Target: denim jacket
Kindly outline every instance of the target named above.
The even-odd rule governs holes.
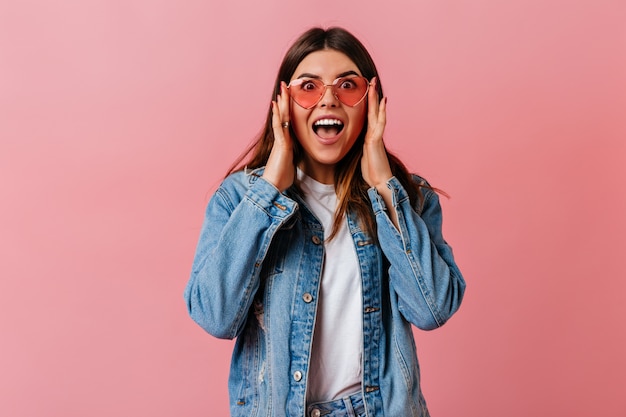
[[[305,416],[308,369],[324,253],[324,230],[293,187],[282,193],[260,176],[261,169],[254,172],[237,172],[226,178],[209,202],[185,296],[189,314],[207,332],[219,338],[236,339],[228,384],[232,417],[258,417]],[[411,324],[426,330],[442,326],[460,306],[466,284],[454,260],[451,247],[443,240],[441,209],[437,194],[429,189],[423,189],[424,199],[421,207],[412,207],[406,191],[394,176],[386,184],[392,191],[393,207],[388,208],[374,187],[368,191],[377,227],[377,239],[367,234],[352,213],[348,213],[347,220],[355,246],[362,277],[362,324],[363,328],[362,393],[368,417],[424,417],[429,415],[420,387],[419,368]],[[399,225],[397,230],[386,213],[388,209],[396,211]],[[415,175],[415,181],[424,181]]]

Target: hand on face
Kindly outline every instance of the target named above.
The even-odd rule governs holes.
[[[276,101],[272,101],[272,126],[274,134],[274,143],[267,162],[263,176],[268,181],[282,192],[291,186],[294,180],[295,172],[295,168],[293,162],[293,141],[291,137],[289,127],[283,127],[283,122],[290,122],[290,110],[289,112],[290,101],[289,92],[285,83],[281,81],[280,90],[280,94],[277,95]]]
[[[376,88],[377,84],[377,79],[373,77],[368,94],[368,123],[367,130],[364,141],[363,154],[361,161],[361,168],[363,177],[370,187],[376,187],[380,191],[386,189],[386,182],[392,177],[392,173],[383,140],[383,134],[386,123],[386,105],[387,101],[386,97],[379,102]]]

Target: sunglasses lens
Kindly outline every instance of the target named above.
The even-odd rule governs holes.
[[[296,79],[291,82],[289,86],[290,94],[294,101],[303,108],[308,109],[316,105],[324,94],[325,88],[324,84],[320,80],[312,79]]]
[[[368,90],[368,83],[366,79],[362,77],[347,77],[345,78],[339,78],[333,85],[334,92],[339,100],[343,103],[349,106],[355,106],[364,98]]]

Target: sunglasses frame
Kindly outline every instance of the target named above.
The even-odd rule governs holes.
[[[324,84],[319,78],[299,78],[291,81],[287,87],[289,89],[293,86],[299,85],[305,82],[320,82],[324,89],[317,100],[311,105],[307,107],[301,104],[291,95],[292,100],[301,107],[308,110],[316,106],[321,101],[325,94],[328,87],[330,87],[334,97],[343,104],[350,107],[354,107],[361,103],[367,96],[371,85],[367,78],[360,76],[347,76],[343,77],[336,78],[331,84]],[[347,79],[361,79],[365,81],[366,87],[364,94],[355,104],[348,104],[341,100],[337,94],[336,89],[341,80],[345,80]]]

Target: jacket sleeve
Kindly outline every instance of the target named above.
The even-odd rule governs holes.
[[[382,251],[390,263],[389,273],[390,287],[397,294],[399,310],[408,321],[424,331],[442,326],[460,307],[466,284],[454,260],[452,249],[442,237],[442,214],[438,196],[435,192],[429,189],[425,190],[423,206],[419,214],[411,205],[407,192],[394,176],[386,183],[392,192],[393,209],[397,214],[399,230],[395,228],[386,212],[387,208],[382,198],[374,187],[368,191],[376,219],[378,236]]]
[[[229,176],[215,193],[208,204],[197,247],[190,278],[184,292],[184,296],[190,317],[209,333],[217,337],[231,339],[237,336],[243,328],[251,305],[259,285],[261,267],[275,232],[291,217],[297,207],[295,202],[279,192],[274,186],[259,176],[248,189],[237,193],[237,187],[231,185],[234,181]],[[239,184],[239,189],[243,188],[244,184]],[[224,186],[230,181],[231,186]]]

